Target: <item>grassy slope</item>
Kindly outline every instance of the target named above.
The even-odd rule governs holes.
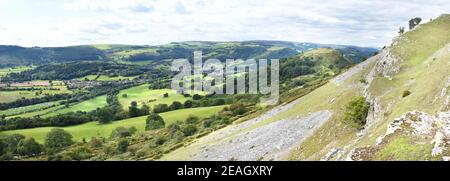
[[[152,90],[148,89],[149,85],[146,84],[134,87],[120,91],[119,95],[119,102],[123,105],[125,109],[129,109],[128,108],[132,101],[136,101],[140,106],[144,103],[150,106],[153,106],[157,104],[167,104],[169,105],[173,103],[171,102],[178,101],[182,103],[191,98],[187,98],[182,95],[176,93],[176,91],[169,89],[164,89]],[[169,97],[165,98],[162,96],[166,93],[170,94],[169,95]],[[128,97],[123,97],[124,94],[128,95],[126,96]],[[154,100],[155,101],[150,101],[150,100]]]
[[[446,15],[430,23],[422,25],[415,30],[407,33],[395,43],[392,49],[395,54],[403,59],[401,72],[392,77],[392,81],[384,77],[376,77],[371,84],[369,90],[372,96],[381,98],[380,102],[382,107],[381,120],[376,121],[368,130],[366,135],[345,151],[348,151],[354,147],[361,147],[374,144],[376,139],[385,133],[388,124],[408,111],[419,110],[432,114],[437,112],[443,102],[443,98],[435,98],[439,95],[443,85],[450,75],[448,71],[448,61],[450,58],[450,53],[445,53],[438,55],[432,55],[446,44],[450,42],[450,16]],[[343,147],[342,143],[348,144],[351,137],[355,137],[355,135],[346,135],[344,130],[339,129],[342,127],[336,118],[326,124],[296,150],[291,155],[291,159],[319,159],[331,149],[338,147]],[[418,145],[416,149],[409,145],[408,149],[397,149],[397,146],[391,144],[388,148],[381,150],[384,152],[379,154],[379,158],[391,153],[398,158],[392,158],[395,159],[404,160],[406,154],[412,156],[421,154],[410,153],[411,151],[424,152],[423,149],[430,149],[430,146]],[[343,93],[345,93],[334,89],[327,91],[321,91],[321,89],[327,89],[328,85],[310,94],[313,95],[318,94],[321,96],[325,96],[334,90]],[[345,107],[345,101],[335,101],[334,105],[337,107]],[[402,92],[408,90],[413,93],[406,98],[402,98]],[[310,103],[315,104],[327,99],[316,99]],[[362,74],[351,77],[355,80]],[[419,157],[408,159],[421,159]],[[317,107],[312,110],[320,110]],[[302,111],[301,107],[298,111]]]
[[[21,114],[15,115],[7,118],[22,117],[26,117],[43,116],[51,113],[65,108],[65,106],[63,105],[59,105],[57,106],[45,109],[29,112]]]
[[[432,22],[422,25],[414,30],[403,35],[392,48],[394,54],[403,59],[402,68],[401,72],[393,76],[392,80],[383,77],[379,77],[374,80],[370,88],[371,95],[381,96],[381,104],[383,108],[383,115],[382,120],[368,130],[373,134],[364,137],[357,146],[363,146],[373,144],[377,137],[384,134],[388,124],[408,111],[419,110],[431,114],[436,114],[444,103],[444,98],[439,96],[447,80],[450,76],[448,69],[448,60],[450,60],[450,46],[443,47],[450,42],[450,15],[444,15]],[[400,150],[392,148],[390,153],[394,156],[393,160],[405,160],[404,155],[411,154],[409,149]],[[412,93],[408,97],[402,98],[402,93],[407,90]],[[422,145],[414,145],[417,147],[425,147]],[[430,151],[431,147],[426,147]],[[415,151],[421,149],[411,149]],[[440,48],[440,52],[436,53]]]
[[[48,108],[48,105],[46,109],[43,105],[48,104],[46,103],[40,104],[12,109],[5,111],[13,111],[15,112],[19,110],[29,110],[28,112],[12,116],[10,117],[30,117],[37,116],[46,117],[53,116],[70,112],[84,111],[88,112],[107,105],[106,99],[106,95],[102,96],[99,96],[79,103],[66,108],[65,105],[59,105],[52,107]]]
[[[434,145],[430,144],[416,144],[413,142],[417,141],[413,138],[405,136],[397,136],[392,140],[382,149],[375,153],[373,160],[396,160],[411,161],[415,161],[420,160],[418,161],[432,160],[431,151]]]
[[[69,107],[70,108],[66,108],[55,111],[48,114],[45,114],[44,117],[52,116],[69,112],[84,111],[88,112],[89,111],[95,110],[96,108],[103,107],[107,105],[106,99],[106,95],[102,95],[104,96],[99,96],[92,99],[87,100]]]
[[[20,114],[33,112],[37,111],[44,110],[57,104],[58,104],[59,101],[56,101],[52,102],[47,102],[39,104],[32,105],[9,109],[0,111],[0,115],[4,115],[8,116]]]
[[[327,153],[326,149],[343,146],[347,144],[356,137],[357,130],[348,127],[342,123],[343,114],[345,106],[349,102],[351,98],[360,94],[359,90],[354,88],[355,85],[362,85],[360,79],[374,66],[374,62],[360,72],[347,79],[343,84],[337,85],[331,82],[301,98],[299,103],[290,110],[282,114],[276,116],[271,120],[280,120],[288,117],[301,116],[305,116],[310,112],[314,112],[324,110],[329,110],[333,111],[333,114],[329,121],[323,124],[314,134],[303,141],[303,143],[292,152],[287,159],[292,160],[317,160]]]
[[[392,48],[394,54],[400,57],[406,61],[406,65],[416,65],[422,62],[430,56],[439,49],[446,45],[450,40],[450,14],[446,14],[441,16],[430,23],[423,24],[417,27],[412,31],[408,32],[401,36],[397,41]]]
[[[132,118],[114,122],[110,124],[98,124],[98,122],[91,122],[79,125],[73,126],[64,127],[63,129],[67,131],[73,135],[75,140],[79,141],[84,138],[88,140],[92,137],[109,137],[112,130],[120,126],[127,127],[135,126],[138,130],[143,131],[145,127],[145,122],[146,116],[141,117]],[[167,125],[171,124],[177,121],[181,121],[185,120],[188,115],[193,114],[201,118],[209,117],[219,111],[226,106],[217,106],[213,107],[209,107],[197,108],[185,109],[163,113],[160,114],[164,119]],[[42,128],[37,128],[17,130],[8,131],[0,132],[0,135],[7,135],[17,133],[22,134],[26,136],[35,138],[39,142],[43,143],[46,135],[53,127],[40,127]]]

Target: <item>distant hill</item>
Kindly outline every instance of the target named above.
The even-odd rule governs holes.
[[[107,58],[104,52],[96,48],[88,46],[76,46],[66,47],[46,48],[36,47],[30,48],[26,48],[18,46],[0,46],[0,64],[7,65],[17,65],[36,64],[40,64],[52,62],[64,62],[68,61],[89,60],[106,60]]]
[[[188,42],[182,42],[172,43],[158,46],[112,45],[105,44],[47,48],[45,47],[36,47],[28,48],[17,46],[0,46],[0,64],[5,65],[17,65],[40,64],[55,62],[80,61],[124,61],[133,62],[152,61],[156,62],[170,59],[185,58],[192,59],[194,51],[201,50],[205,59],[212,58],[216,58],[220,60],[241,58],[242,59],[279,59],[294,56],[300,53],[317,48],[329,47],[338,50],[346,57],[353,62],[357,63],[372,55],[379,50],[375,48],[370,48],[340,45],[326,45],[311,43],[303,43],[279,41],[255,41],[233,42],[209,42],[192,41]]]
[[[354,64],[351,60],[345,58],[343,54],[337,50],[330,48],[317,48],[289,58],[281,59],[281,63],[280,68],[281,72],[280,75],[283,79],[290,79],[308,75],[309,76],[315,75],[318,76],[333,76],[341,72],[345,68],[347,68]]]

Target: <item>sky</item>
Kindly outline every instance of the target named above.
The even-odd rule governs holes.
[[[353,45],[362,46],[381,47],[390,43],[397,34],[399,26],[408,26],[408,20],[414,17],[420,17],[426,22],[444,13],[450,13],[450,0],[442,0],[315,0],[159,0],[8,0],[0,0],[0,44],[4,45],[37,46],[64,46],[88,44],[115,44],[158,45],[172,42],[189,41],[234,41],[257,40],[275,40]]]

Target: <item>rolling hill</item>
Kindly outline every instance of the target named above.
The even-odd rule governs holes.
[[[310,43],[304,43],[277,41],[255,41],[233,42],[179,42],[156,46],[120,45],[110,45],[106,44],[63,47],[34,47],[28,48],[17,46],[0,46],[0,62],[1,66],[16,65],[42,64],[54,62],[83,61],[108,61],[131,62],[160,62],[168,59],[187,58],[193,58],[193,51],[202,50],[205,59],[212,58],[216,58],[224,61],[228,58],[255,59],[265,58],[270,59],[279,59],[293,56],[303,52],[317,48],[326,47],[334,48],[342,53],[351,60],[357,63],[372,55],[377,49],[373,48],[339,45],[330,45]]]

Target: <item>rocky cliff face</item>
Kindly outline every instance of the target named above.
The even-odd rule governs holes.
[[[376,69],[376,72],[383,76],[388,77],[389,77],[399,72],[400,70],[401,59],[392,54],[390,48],[385,48],[380,52],[381,60],[377,62],[375,69]]]
[[[450,24],[450,19],[448,15],[443,15],[435,22],[428,23],[406,34],[395,39],[392,45],[383,49],[379,54],[379,60],[365,78],[369,84],[363,90],[363,94],[371,106],[365,129],[358,133],[358,138],[351,143],[348,154],[340,159],[353,160],[450,160],[450,114],[449,110],[450,90],[450,72],[445,67],[449,65],[450,51],[450,39],[446,36],[450,33],[449,29],[444,31],[443,26]],[[427,50],[428,46],[433,41],[441,45],[434,47],[435,51]],[[432,34],[438,31],[442,31],[447,35],[439,34]],[[426,37],[439,36],[436,39]]]
[[[430,150],[424,150],[422,157],[432,160],[449,160],[450,156],[450,112],[441,112],[435,116],[419,111],[411,111],[389,124],[386,134],[378,138],[376,144],[372,146],[364,147],[355,149],[350,156],[351,160],[377,160],[384,157],[382,156],[383,151],[390,149],[392,142],[399,139],[407,138],[409,142],[405,143],[407,146],[412,147],[411,145],[416,145],[429,146]],[[403,146],[401,145],[393,145],[396,146]],[[390,159],[388,156],[386,159]]]

